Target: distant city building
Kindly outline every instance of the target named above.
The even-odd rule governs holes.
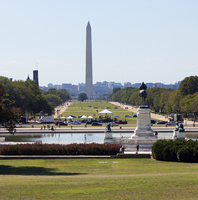
[[[135,83],[131,85],[133,86],[131,87],[137,87],[137,88],[142,84],[140,83]]]
[[[83,83],[79,83],[78,86],[78,91],[81,92],[85,92],[85,84]]]
[[[93,85],[93,91],[96,96],[106,93],[109,93],[109,90],[108,85],[102,85],[102,83],[100,82],[95,82],[97,83]]]
[[[133,84],[129,82],[125,82],[123,86],[121,83],[102,81],[104,82],[97,82],[94,84],[93,85],[93,94],[92,99],[102,99],[102,96],[110,94],[114,88],[119,87],[119,88],[128,87],[137,87],[137,88],[142,84],[140,83],[135,83]],[[49,83],[47,88],[44,86],[39,88],[46,91],[50,88],[61,89],[66,89],[70,95],[75,96],[75,97],[79,95],[79,93],[85,92],[85,83],[80,83],[77,85],[73,85],[70,83],[64,83],[61,85],[53,85],[52,83]],[[179,82],[172,84],[165,84],[157,82],[158,83],[146,83],[147,87],[150,88],[157,87],[166,88],[177,89],[179,88],[180,80]]]
[[[68,90],[69,88],[69,91],[72,87],[72,84],[70,83],[63,83],[62,85],[62,89],[64,89]]]
[[[48,88],[53,88],[53,84],[51,83],[49,83],[48,86]]]
[[[58,90],[62,89],[62,85],[61,85],[55,84],[57,85],[53,85],[53,89],[54,88]]]
[[[100,84],[108,86],[108,83],[110,82],[104,81]]]
[[[33,80],[36,84],[39,88],[38,74],[38,70],[33,70]]]
[[[180,84],[180,81],[174,84],[164,84],[159,82],[155,83],[146,83],[148,89],[149,88],[158,87],[163,88],[178,89]],[[138,87],[142,84],[140,83],[133,83],[135,84],[131,84],[131,88],[132,87]],[[127,86],[130,84],[124,84],[124,87],[130,87],[130,86]]]
[[[123,88],[122,84],[121,83],[109,82],[108,87],[112,90],[115,88],[120,87],[118,88]]]
[[[129,82],[125,82],[124,85],[124,87],[132,87],[132,84]]]

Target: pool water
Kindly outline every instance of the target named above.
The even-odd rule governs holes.
[[[57,133],[47,134],[40,133],[36,134],[25,134],[5,135],[1,135],[1,136],[5,137],[5,141],[8,142],[35,142],[37,141],[45,143],[45,142],[56,143],[60,142],[73,143],[77,143],[86,142],[84,141],[89,142],[103,143],[104,138],[105,134],[103,133],[91,133],[87,134],[83,133]],[[129,133],[122,133],[124,134],[118,133],[113,133],[113,137],[121,137],[121,136],[125,137],[129,137],[133,134]],[[189,139],[193,139],[193,140],[197,139],[198,135],[198,133],[189,133],[185,136]],[[158,134],[159,138],[168,137],[170,137],[174,134],[170,132],[171,133],[160,133]]]

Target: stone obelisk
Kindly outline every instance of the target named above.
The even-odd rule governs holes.
[[[91,27],[89,21],[86,28],[86,82],[85,89],[86,87],[86,92],[88,99],[92,99],[93,97],[93,88],[92,71],[92,49],[91,32]]]

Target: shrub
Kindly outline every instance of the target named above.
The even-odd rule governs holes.
[[[171,161],[190,162],[198,162],[198,141],[193,141],[191,140],[187,141],[183,139],[178,139],[174,140],[168,140],[170,141],[164,140],[158,140],[152,147],[152,152],[153,158],[157,159],[155,160]]]
[[[193,151],[192,147],[190,147],[186,145],[184,146],[180,149],[178,150],[177,155],[178,161],[183,162],[192,162],[192,159]]]
[[[75,143],[67,145],[51,144],[38,144],[34,143],[36,144],[27,144],[7,145],[2,145],[0,148],[0,155],[116,155],[119,151],[121,145],[117,144],[98,144],[94,143],[88,144],[77,144]]]

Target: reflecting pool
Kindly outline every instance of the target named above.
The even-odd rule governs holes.
[[[37,141],[45,143],[45,142],[54,143],[62,142],[69,143],[82,143],[86,141],[86,142],[90,142],[103,143],[104,138],[105,134],[103,133],[91,133],[87,134],[83,133],[55,133],[47,134],[39,133],[35,134],[30,134],[26,133],[28,134],[19,134],[11,135],[5,134],[7,135],[2,135],[0,136],[5,137],[5,141],[8,142],[37,142]],[[131,133],[113,133],[113,137],[121,137],[121,136],[125,137],[129,137],[133,134]],[[197,139],[198,135],[198,133],[189,133],[185,135],[188,139],[193,139],[193,140]],[[158,134],[159,138],[164,139],[166,138],[164,137],[170,137],[174,134],[171,132],[169,133],[160,133]]]

